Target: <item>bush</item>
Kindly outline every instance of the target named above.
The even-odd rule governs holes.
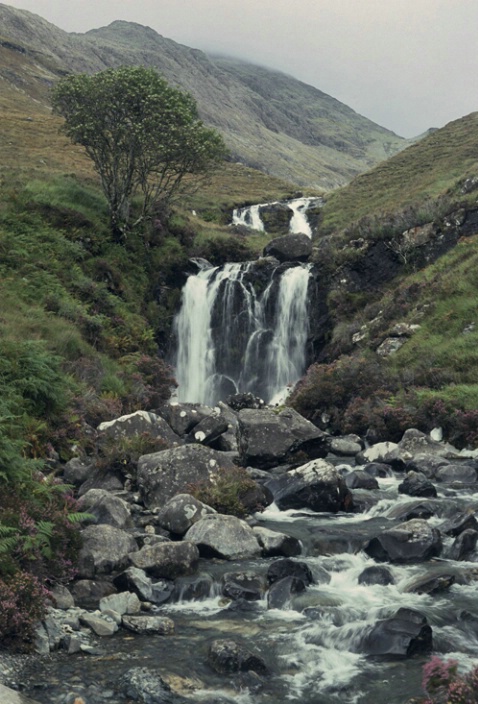
[[[449,704],[476,704],[478,700],[478,665],[464,675],[458,675],[458,662],[453,660],[443,661],[435,656],[423,667],[423,688],[427,696],[427,700],[423,700],[423,704],[441,704],[445,702]]]
[[[11,646],[23,651],[33,639],[37,622],[46,614],[46,604],[49,596],[49,592],[36,576],[24,572],[18,572],[10,578],[0,578],[0,637],[4,646]]]
[[[220,469],[215,477],[210,481],[204,481],[188,485],[188,492],[199,500],[215,509],[218,513],[232,515],[241,518],[245,517],[250,511],[245,503],[247,494],[256,488],[256,483],[252,480],[244,469],[238,467],[231,470]]]
[[[153,436],[146,432],[130,437],[121,437],[119,438],[105,437],[100,448],[100,456],[97,466],[101,469],[112,471],[119,471],[120,474],[124,475],[128,473],[135,475],[138,460],[143,455],[161,451],[169,448],[169,445],[161,438]]]

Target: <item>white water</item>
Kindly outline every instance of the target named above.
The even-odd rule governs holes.
[[[308,197],[295,199],[280,204],[286,205],[292,213],[289,225],[289,233],[294,234],[304,234],[312,238],[312,230],[307,217],[307,210],[313,205],[320,205],[322,200],[316,197]],[[271,203],[266,203],[238,208],[233,211],[232,222],[233,225],[241,225],[257,231],[265,232],[265,227],[261,217],[261,209],[274,205],[278,205],[279,201]]]
[[[178,383],[178,400],[183,401],[198,402],[212,405],[231,393],[252,392],[264,398],[266,402],[278,403],[305,372],[306,346],[308,331],[307,294],[310,275],[310,266],[298,266],[274,271],[264,291],[258,293],[253,285],[253,263],[243,264],[227,264],[222,267],[205,269],[188,279],[183,291],[182,306],[176,321],[178,347],[176,375]]]

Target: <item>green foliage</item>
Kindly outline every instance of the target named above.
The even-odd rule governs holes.
[[[138,460],[143,455],[161,451],[169,449],[169,445],[162,438],[156,437],[147,432],[143,432],[132,437],[127,437],[113,438],[106,435],[102,440],[100,450],[100,455],[98,463],[98,467],[109,472],[116,471],[123,475],[128,474],[135,476]]]
[[[74,143],[82,145],[93,162],[109,205],[111,225],[114,236],[121,239],[132,222],[131,203],[136,193],[141,193],[143,200],[137,223],[150,216],[156,200],[169,201],[192,176],[202,176],[220,163],[225,155],[225,147],[221,137],[213,130],[206,128],[199,119],[196,105],[192,97],[172,87],[154,70],[141,67],[123,67],[118,69],[109,69],[94,75],[81,74],[70,76],[60,81],[53,90],[52,101],[54,110],[65,118],[65,131]]]
[[[237,468],[226,470],[221,468],[215,477],[210,481],[199,482],[188,486],[189,493],[199,500],[215,509],[218,513],[232,515],[242,518],[250,513],[250,509],[244,502],[248,493],[256,488],[256,484],[248,475],[244,468]]]

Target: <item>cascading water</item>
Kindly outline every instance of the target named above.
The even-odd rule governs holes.
[[[283,202],[276,201],[272,203],[266,203],[238,208],[233,211],[232,222],[233,225],[240,225],[258,231],[265,232],[265,227],[261,217],[261,210],[275,206],[286,206],[291,212],[291,217],[289,223],[289,233],[294,234],[304,234],[312,238],[312,230],[306,214],[308,209],[313,206],[318,206],[322,204],[322,199],[317,197],[305,197]]]
[[[307,264],[290,267],[277,266],[270,272],[261,271],[260,265],[251,262],[244,264],[227,264],[222,267],[204,269],[194,276],[190,276],[183,291],[182,307],[176,321],[178,348],[176,374],[178,382],[178,400],[200,402],[210,405],[232,393],[251,392],[260,396],[267,402],[277,403],[305,371],[308,328],[307,295],[311,269]]]

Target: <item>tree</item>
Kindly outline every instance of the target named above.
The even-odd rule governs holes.
[[[225,158],[226,150],[222,138],[215,130],[206,128],[199,118],[196,103],[192,97],[169,85],[155,70],[142,67],[124,67],[117,69],[109,69],[93,75],[81,74],[68,76],[57,83],[52,92],[53,111],[65,118],[64,130],[74,143],[82,145],[93,162],[109,205],[112,234],[120,242],[132,224],[130,212],[131,200],[138,193],[142,193],[142,208],[135,225],[151,215],[152,206],[159,201],[168,202],[189,182],[207,174]]]

